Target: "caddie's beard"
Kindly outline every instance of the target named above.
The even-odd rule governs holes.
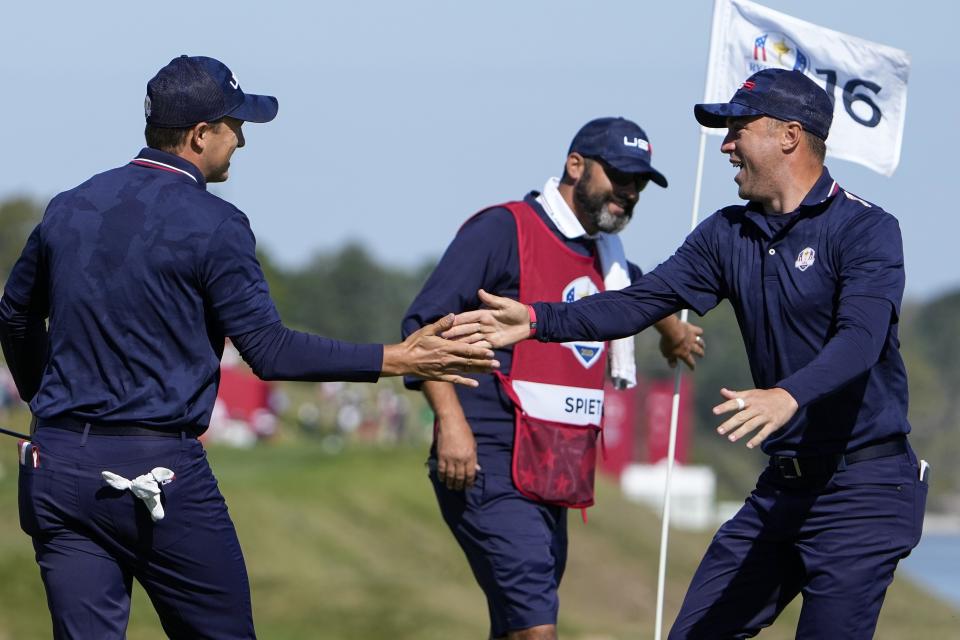
[[[573,196],[574,202],[577,208],[593,225],[597,230],[607,233],[614,234],[618,233],[628,224],[632,217],[634,204],[626,203],[615,198],[612,192],[602,193],[595,193],[590,191],[591,181],[589,172],[585,172],[583,177],[574,185]],[[624,210],[624,214],[618,215],[609,211],[609,202],[614,202]]]

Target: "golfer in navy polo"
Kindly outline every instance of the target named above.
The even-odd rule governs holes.
[[[531,308],[507,299],[480,295],[493,310],[462,314],[452,335],[477,331],[477,337],[497,347],[529,337],[534,317],[536,337],[543,341],[614,338],[631,334],[685,305],[703,314],[727,298],[740,324],[756,389],[722,389],[714,414],[727,416],[716,431],[731,442],[743,440],[769,454],[769,463],[741,510],[718,531],[693,579],[669,637],[715,639],[754,637],[799,594],[804,598],[796,637],[812,639],[871,639],[883,600],[898,563],[920,540],[927,490],[927,475],[907,443],[907,382],[897,334],[904,280],[901,234],[895,217],[841,187],[822,164],[833,111],[829,96],[801,72],[769,69],[754,74],[728,103],[696,105],[695,116],[702,125],[729,129],[720,150],[730,158],[741,198],[749,202],[720,209],[697,227],[673,256],[626,290],[602,293],[571,304],[533,304]]]
[[[350,344],[289,330],[282,325],[255,255],[255,241],[245,214],[206,190],[207,183],[227,180],[232,152],[244,145],[243,122],[270,122],[279,110],[276,98],[243,93],[235,75],[217,59],[182,56],[171,61],[148,83],[145,107],[147,147],[126,165],[104,172],[53,199],[12,271],[0,304],[0,340],[22,398],[28,400],[39,427],[21,450],[19,500],[21,528],[32,537],[52,617],[54,638],[106,640],[125,638],[133,578],[144,586],[170,638],[254,638],[247,574],[236,533],[197,436],[207,428],[216,396],[225,337],[229,336],[256,373],[266,379],[375,381],[382,375],[415,375],[475,386],[455,371],[490,371],[492,351],[449,342],[434,335],[452,322],[452,316],[415,333],[400,345]]]

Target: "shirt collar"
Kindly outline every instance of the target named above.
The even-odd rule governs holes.
[[[181,175],[184,179],[196,184],[202,188],[206,189],[206,181],[202,173],[194,164],[179,156],[152,148],[143,148],[131,162],[139,166]]]
[[[836,181],[832,179],[827,168],[824,166],[820,177],[805,197],[798,208],[799,210],[805,207],[821,204],[836,194],[840,188]]]
[[[791,215],[808,207],[822,204],[833,196],[840,190],[840,186],[831,176],[827,168],[823,167],[821,175],[801,202],[797,209],[786,215]],[[763,205],[755,201],[750,201],[747,205],[747,210],[763,213]]]
[[[767,223],[767,216],[772,215],[794,217],[807,213],[812,213],[822,208],[819,206],[824,204],[839,192],[840,188],[838,184],[831,176],[828,170],[824,165],[821,175],[799,205],[797,209],[786,214],[766,214],[760,202],[750,201],[746,207],[746,216],[769,237],[773,237],[776,233]]]
[[[542,192],[536,199],[543,208],[548,217],[556,226],[562,235],[568,239],[584,238],[587,234],[575,214],[563,198],[558,189],[559,183],[559,178],[553,177],[547,180]]]

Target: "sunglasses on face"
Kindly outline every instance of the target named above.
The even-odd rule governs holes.
[[[638,192],[643,191],[650,181],[650,174],[642,173],[632,173],[624,172],[614,167],[600,157],[590,157],[589,159],[599,164],[607,177],[615,186],[634,186]]]

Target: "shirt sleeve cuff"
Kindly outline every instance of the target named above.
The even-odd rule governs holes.
[[[792,396],[798,405],[798,410],[811,403],[814,397],[808,392],[804,393],[802,382],[788,378],[775,385],[778,388],[782,389]]]

